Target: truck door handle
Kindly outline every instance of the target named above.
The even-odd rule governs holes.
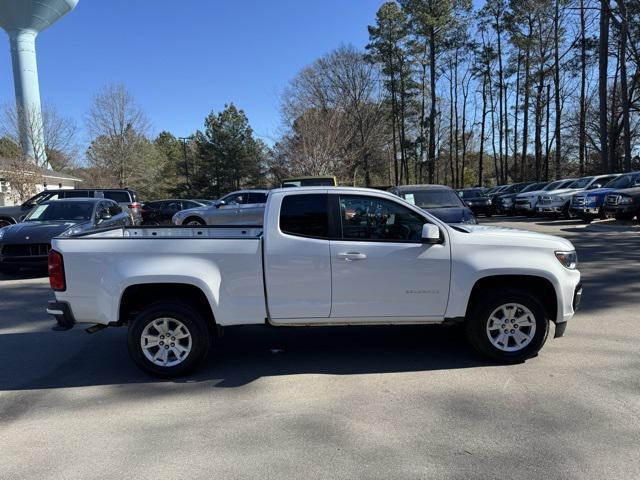
[[[356,260],[363,260],[367,258],[366,254],[365,254],[358,252],[348,252],[346,253],[339,253],[338,252],[337,257],[346,261],[346,262],[350,262]]]

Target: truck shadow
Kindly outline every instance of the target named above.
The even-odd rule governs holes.
[[[374,326],[364,327],[270,328],[262,326],[227,327],[224,336],[211,351],[207,360],[191,376],[171,381],[176,383],[210,382],[217,388],[241,387],[263,377],[303,374],[345,375],[394,373],[468,368],[495,365],[475,353],[464,339],[463,330],[457,327],[429,326]],[[132,384],[166,382],[146,375],[138,370],[129,358],[126,349],[126,331],[122,329],[109,329],[90,336],[78,330],[64,333],[50,332],[14,333],[0,335],[0,350],[6,353],[9,360],[0,376],[0,391],[66,388],[82,386]]]

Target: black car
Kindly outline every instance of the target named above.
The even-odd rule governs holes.
[[[90,230],[109,227],[131,225],[132,221],[128,213],[120,207],[118,203],[112,200],[95,198],[78,198],[62,200],[52,200],[44,202],[32,209],[22,222],[0,228],[0,273],[15,273],[22,267],[46,267],[48,253],[51,247],[51,240],[58,236],[73,236]]]
[[[530,182],[531,183],[526,183],[524,187],[517,191],[508,193],[500,193],[493,198],[493,202],[496,212],[502,214],[511,215],[515,214],[515,198],[519,193],[523,193],[540,190],[551,182],[538,182],[540,183]]]
[[[471,210],[460,198],[452,188],[441,185],[410,185],[393,187],[388,191],[419,207],[443,221],[447,223],[457,223],[478,224],[477,219]]]
[[[154,225],[171,224],[172,217],[179,211],[192,208],[205,207],[213,203],[205,203],[205,201],[176,199],[171,199],[167,200],[160,200],[142,203],[142,223],[145,225]]]
[[[482,188],[468,188],[466,189],[462,189],[456,190],[459,197],[471,208],[472,212],[476,215],[482,214],[490,218],[494,212],[492,201],[487,195],[487,190]]]
[[[133,223],[137,225],[141,223],[140,204],[137,200],[137,196],[135,191],[125,188],[123,189],[67,189],[45,190],[30,198],[20,205],[0,207],[0,228],[9,225],[17,223],[39,204],[51,200],[55,200],[75,198],[87,198],[109,199],[119,203],[122,208],[130,214]]]
[[[604,210],[607,217],[614,217],[619,220],[632,220],[635,216],[640,223],[640,186],[621,190],[615,190],[606,195],[604,203]]]

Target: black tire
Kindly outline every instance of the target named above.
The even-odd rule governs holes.
[[[570,204],[568,201],[563,207],[562,214],[563,218],[568,220],[572,218],[573,218],[571,213],[570,210]]]
[[[195,223],[195,224],[203,226],[207,224],[200,218],[198,217],[189,217],[183,221],[182,225],[188,225],[191,223]]]
[[[503,363],[519,363],[536,355],[545,343],[549,332],[549,319],[543,306],[533,295],[521,290],[501,289],[482,300],[476,305],[466,323],[466,331],[469,341],[476,350],[483,355]],[[521,349],[514,351],[506,351],[499,348],[491,342],[487,328],[492,313],[499,307],[509,303],[516,303],[525,307],[532,313],[535,323],[535,331],[529,343]],[[508,339],[507,346],[510,342],[516,343]],[[530,332],[530,327],[525,327]]]
[[[632,220],[634,216],[634,214],[630,213],[617,213],[619,214],[615,214],[615,219],[618,220],[622,220],[626,221],[628,220]]]
[[[154,376],[166,378],[180,377],[193,371],[206,356],[209,350],[211,342],[211,337],[205,320],[200,313],[189,306],[178,301],[168,301],[151,304],[139,313],[129,325],[128,332],[128,348],[131,357],[138,367],[145,372]],[[176,320],[182,323],[190,335],[191,342],[190,350],[180,362],[171,366],[162,366],[155,363],[145,355],[141,343],[143,333],[149,324],[161,318]],[[148,350],[151,355],[162,348],[158,347],[156,351]],[[175,354],[172,360],[177,361]]]
[[[17,273],[20,269],[21,268],[17,266],[5,265],[1,265],[0,268],[0,273],[5,274],[13,274]]]

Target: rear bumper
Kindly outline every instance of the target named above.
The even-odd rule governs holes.
[[[69,330],[75,325],[76,321],[69,305],[67,302],[49,301],[48,305],[46,310],[48,314],[52,315],[56,318],[57,326],[53,329],[60,330]]]

